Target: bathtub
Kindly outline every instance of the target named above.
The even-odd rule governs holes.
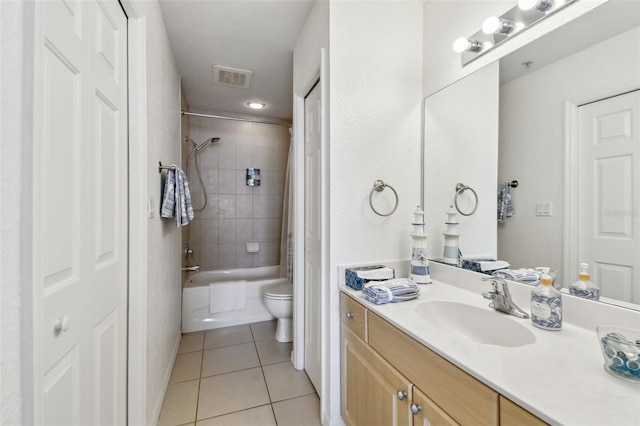
[[[183,286],[182,303],[182,332],[186,333],[269,320],[274,318],[265,308],[263,298],[265,288],[276,284],[286,283],[288,279],[279,277],[280,266],[263,267],[229,270],[221,270],[194,272],[189,274]],[[211,314],[209,310],[209,284],[213,283],[234,280],[247,280],[246,304],[245,309]]]

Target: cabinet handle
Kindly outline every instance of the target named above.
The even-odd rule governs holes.
[[[347,312],[345,316],[346,316],[347,319],[352,319],[354,316],[355,315],[351,312]]]
[[[407,397],[407,392],[402,390],[398,390],[397,392],[397,396],[398,400],[402,401],[403,400]]]
[[[413,403],[410,406],[411,412],[415,415],[419,414],[422,410],[422,409],[421,405]]]
[[[69,327],[69,319],[68,315],[64,315],[64,316],[56,318],[55,322],[54,323],[54,329],[56,332],[67,331]]]

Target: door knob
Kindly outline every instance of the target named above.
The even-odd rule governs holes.
[[[69,325],[69,319],[68,315],[63,315],[65,316],[59,317],[57,318],[54,324],[54,330],[59,332],[60,331],[65,331],[68,329]]]
[[[354,316],[355,315],[351,312],[347,312],[345,315],[347,319],[352,319]]]
[[[403,400],[407,397],[407,392],[403,390],[398,390],[397,392],[397,396],[398,400],[402,401]]]
[[[422,407],[418,404],[412,403],[410,406],[411,412],[415,415],[419,414],[422,411]]]

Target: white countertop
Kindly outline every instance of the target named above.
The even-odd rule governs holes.
[[[530,319],[520,319],[510,315],[503,314],[488,307],[488,301],[481,296],[481,291],[489,289],[487,284],[478,288],[477,293],[433,279],[433,284],[421,285],[420,297],[413,301],[375,305],[365,300],[359,292],[340,284],[341,290],[415,339],[495,390],[551,424],[576,425],[640,425],[640,384],[630,383],[612,376],[603,369],[603,360],[595,331],[573,325],[565,321],[561,331],[546,331],[533,326]],[[445,300],[472,305],[501,315],[504,321],[515,321],[527,327],[536,337],[535,343],[519,347],[508,347],[478,343],[463,336],[444,331],[420,315],[418,306],[432,300]],[[529,305],[515,299],[519,306],[529,314]]]

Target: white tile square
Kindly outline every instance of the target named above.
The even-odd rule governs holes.
[[[189,240],[190,246],[200,243],[201,239],[201,219],[195,217],[193,221],[189,222],[188,226],[189,232]]]
[[[311,394],[315,394],[315,390],[304,370],[295,370],[291,361],[281,363],[268,365],[263,367],[264,375],[272,402],[293,398],[299,396]]]
[[[200,265],[200,269],[204,271],[209,270],[218,269],[220,264],[219,245],[217,244],[202,244],[198,256],[199,256],[198,263]]]
[[[242,243],[252,241],[253,235],[253,219],[238,219],[236,222],[236,231],[237,235],[236,236],[238,243]]]
[[[318,397],[315,393],[273,403],[273,410],[275,414],[278,426],[321,426],[320,413],[320,402]]]
[[[273,340],[275,337],[275,332],[277,323],[276,319],[249,324],[252,332],[253,337],[256,342],[264,340]]]
[[[196,426],[276,426],[276,423],[272,408],[270,404],[261,406],[229,414],[198,421]]]
[[[272,242],[279,241],[281,238],[281,230],[282,224],[281,219],[267,219],[268,222],[267,241]]]
[[[236,145],[231,140],[227,140],[225,144],[220,144],[219,157],[219,169],[235,169],[236,165],[237,158],[236,151]]]
[[[197,352],[193,352],[178,354],[175,361],[170,379],[170,383],[176,383],[199,379],[202,365],[202,358],[203,354],[202,350]]]
[[[217,244],[219,241],[219,219],[200,219],[201,243],[204,244]]]
[[[220,244],[219,247],[219,254],[218,256],[219,268],[226,269],[234,269],[237,267],[236,256],[236,244]]]
[[[235,175],[236,177],[234,182],[235,186],[235,193],[239,195],[254,195],[255,190],[259,190],[260,187],[253,187],[246,185],[246,167],[245,169],[235,170]]]
[[[237,243],[236,236],[236,219],[220,219],[218,233],[219,231],[219,244],[233,244]]]
[[[182,335],[181,340],[178,351],[179,354],[191,352],[195,352],[202,351],[204,346],[204,332],[202,331],[200,332],[186,333]]]
[[[250,327],[247,323],[247,325],[243,325],[207,330],[205,333],[205,338],[204,349],[206,350],[221,347],[253,342],[253,338]]]
[[[219,169],[219,194],[236,194],[236,186],[237,174],[234,169]]]
[[[237,195],[237,218],[241,218],[248,219],[252,218],[254,213],[254,203],[252,195]]]
[[[202,365],[202,377],[205,377],[243,370],[260,366],[259,359],[253,342],[221,347],[204,351],[204,355]]]
[[[237,203],[235,195],[225,194],[220,194],[218,202],[218,217],[222,219],[236,219],[236,205]]]
[[[246,244],[245,242],[237,244],[236,249],[236,263],[238,268],[247,268],[253,266],[253,261],[254,253],[248,253],[246,250]]]
[[[236,151],[237,156],[236,165],[236,169],[245,169],[253,167],[253,147],[246,145],[238,145]]]
[[[198,215],[202,219],[214,219],[219,217],[219,211],[218,207],[219,201],[219,195],[215,194],[207,193],[207,202],[206,207],[204,203],[204,198],[203,194],[197,195],[197,199],[192,201],[193,206],[194,210],[199,209],[203,210],[196,211],[194,215]],[[201,208],[204,206],[204,209]]]
[[[282,217],[283,209],[283,195],[268,195],[268,213],[267,218],[274,218],[279,219]]]
[[[267,404],[270,402],[269,397],[261,368],[260,367],[204,378],[201,381],[198,407],[197,420],[204,419],[234,412]]]
[[[214,193],[219,192],[219,170],[216,168],[212,168],[202,167],[200,170],[203,183],[206,190],[201,192]],[[195,164],[193,164],[191,172],[190,170],[191,176],[190,182],[199,184],[199,180],[195,168]]]
[[[193,380],[193,381],[171,384],[168,385],[158,421],[158,426],[172,426],[185,424],[196,420],[196,413],[198,398],[199,380]]]
[[[262,366],[288,361],[291,359],[292,343],[282,343],[275,340],[275,331],[272,339],[259,340],[255,342],[259,357]]]
[[[269,195],[255,195],[253,198],[253,217],[257,219],[260,218],[269,218],[269,207],[268,209]]]
[[[253,219],[253,232],[252,239],[255,241],[267,241],[269,234],[269,219]]]

